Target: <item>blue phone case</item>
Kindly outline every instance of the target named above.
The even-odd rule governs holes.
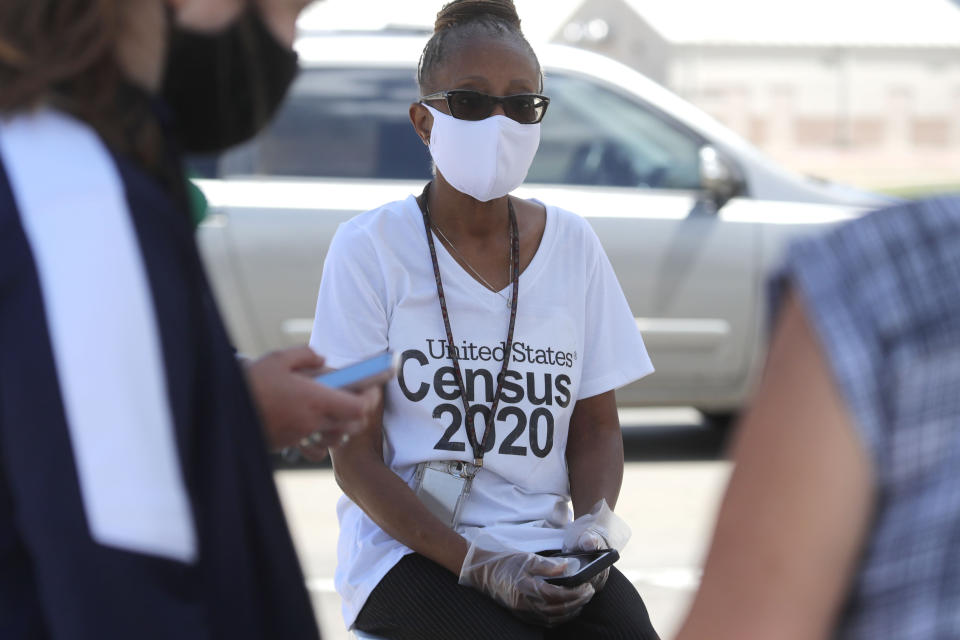
[[[322,374],[314,378],[316,382],[332,388],[343,388],[390,370],[394,365],[394,357],[392,353],[387,352],[368,359],[329,373]]]

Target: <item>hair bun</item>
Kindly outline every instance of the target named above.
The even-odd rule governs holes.
[[[515,6],[513,0],[454,0],[443,7],[438,14],[435,24],[435,33],[460,25],[483,20],[492,20],[503,22],[520,31],[521,22]]]

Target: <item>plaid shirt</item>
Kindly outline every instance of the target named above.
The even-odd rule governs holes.
[[[801,298],[830,363],[833,374],[876,469],[877,504],[872,528],[837,629],[837,638],[915,640],[960,638],[960,197],[906,203],[873,214],[831,231],[828,235],[799,242],[788,251],[784,269],[773,285],[788,281]]]

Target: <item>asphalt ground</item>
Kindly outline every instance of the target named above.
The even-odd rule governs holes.
[[[617,512],[632,527],[633,535],[616,566],[633,582],[646,603],[655,627],[663,638],[669,638],[676,629],[699,581],[702,558],[730,467],[723,459],[725,433],[704,423],[696,412],[684,410],[640,410],[621,412],[626,463],[623,484]],[[341,620],[339,598],[332,587],[336,561],[337,524],[334,505],[341,494],[328,463],[279,468],[275,476],[325,640],[344,640],[351,637]]]

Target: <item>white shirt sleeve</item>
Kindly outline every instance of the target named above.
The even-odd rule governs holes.
[[[340,226],[334,237],[326,257],[318,296],[315,319],[309,346],[326,358],[328,366],[339,368],[388,350],[388,321],[385,283],[380,261],[372,242],[365,230],[353,221]]]
[[[587,279],[582,379],[577,400],[598,395],[649,375],[654,370],[634,318],[611,265],[592,229],[588,229],[593,246],[593,267]]]

